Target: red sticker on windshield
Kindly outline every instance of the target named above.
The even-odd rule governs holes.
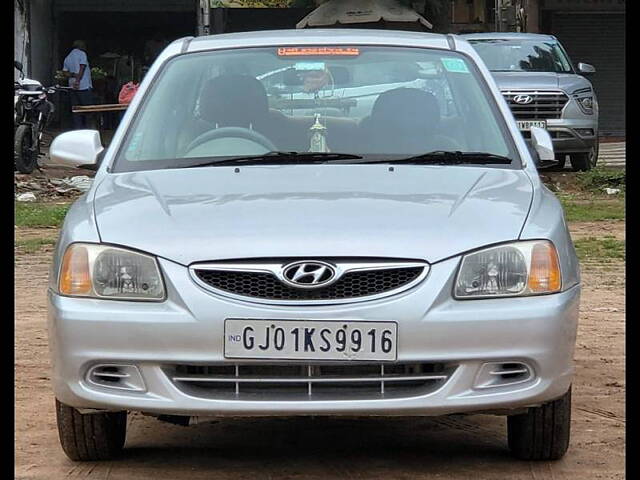
[[[360,48],[344,47],[279,47],[277,51],[278,56],[358,56],[360,53]]]

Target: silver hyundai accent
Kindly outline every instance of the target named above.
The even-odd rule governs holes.
[[[488,70],[468,42],[451,35],[359,30],[262,31],[178,40],[168,46],[150,69],[107,150],[103,149],[98,131],[79,130],[58,135],[51,147],[51,161],[67,165],[99,165],[92,188],[69,209],[56,249],[50,277],[48,322],[60,442],[71,460],[110,459],[124,447],[127,411],[141,412],[184,426],[226,416],[365,415],[405,416],[486,413],[508,415],[508,446],[517,458],[550,460],[563,457],[569,443],[571,388],[580,290],[579,265],[558,200],[541,182],[535,165],[555,159],[549,133],[533,126],[529,148]],[[286,72],[275,89],[261,82],[276,71]]]

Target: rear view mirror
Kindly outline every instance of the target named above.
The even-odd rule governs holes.
[[[50,163],[53,164],[74,167],[85,167],[96,165],[99,161],[104,150],[101,140],[99,132],[94,130],[75,130],[60,134],[52,142],[50,148]]]
[[[23,71],[23,67],[22,63],[18,61],[14,61],[14,67],[22,73]]]
[[[547,130],[537,127],[531,127],[531,145],[536,155],[534,159],[536,165],[541,166],[556,162],[552,139]]]
[[[577,68],[580,74],[585,75],[587,75],[592,74],[596,72],[596,70],[594,66],[590,64],[580,62],[579,64],[578,62]]]

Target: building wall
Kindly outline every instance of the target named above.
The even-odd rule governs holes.
[[[540,4],[542,17],[541,31],[555,35],[564,46],[573,61],[593,64],[597,72],[589,77],[597,94],[600,108],[599,127],[601,136],[624,136],[626,131],[625,118],[626,97],[625,54],[626,41],[625,36],[625,0],[546,0]]]
[[[194,13],[199,2],[198,0],[55,0],[56,9],[63,11],[89,11],[112,12],[143,11],[159,11],[170,12],[193,11]]]
[[[14,0],[14,60],[19,61],[23,64],[25,72],[28,76],[29,69],[28,46],[28,30],[27,3],[24,1]],[[20,75],[17,69],[14,69],[14,80],[18,80]]]
[[[53,77],[56,70],[52,64],[54,40],[53,7],[53,2],[50,0],[30,0],[30,49],[31,77],[47,85],[53,83]]]

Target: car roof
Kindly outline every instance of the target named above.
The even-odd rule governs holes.
[[[273,30],[222,34],[197,37],[192,39],[185,50],[190,52],[222,48],[270,46],[279,45],[339,45],[358,44],[425,47],[430,48],[451,49],[450,40],[452,36],[443,34],[389,30],[336,28],[332,29],[312,29]]]
[[[482,33],[464,34],[460,36],[467,40],[487,40],[491,39],[508,40],[527,40],[550,41],[548,40],[558,41],[553,35],[529,33],[501,32],[489,32],[487,33]]]

